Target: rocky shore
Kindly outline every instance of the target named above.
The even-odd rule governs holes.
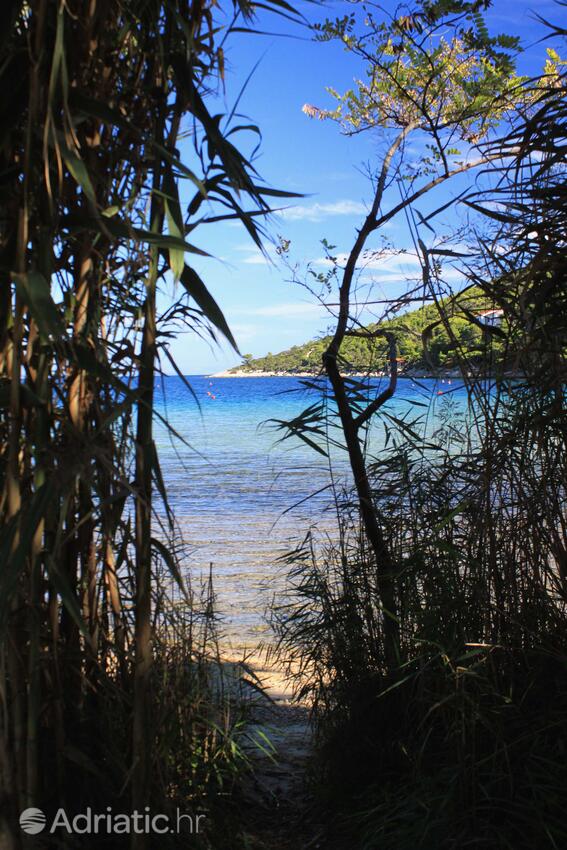
[[[320,373],[312,372],[278,371],[245,370],[236,368],[212,374],[206,377],[213,378],[255,378],[278,377],[311,378],[319,377]],[[398,377],[403,378],[426,379],[457,379],[462,378],[462,373],[457,369],[452,369],[440,371],[436,374],[429,373],[425,374],[420,370],[408,370],[399,373]],[[365,372],[349,373],[349,377],[369,377],[376,378],[387,377],[386,373],[378,371],[379,372]],[[469,372],[469,377],[475,377],[472,372]],[[516,377],[512,375],[506,375],[506,377]]]

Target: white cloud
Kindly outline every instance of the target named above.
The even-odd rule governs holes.
[[[271,260],[259,251],[258,252],[247,257],[242,260],[243,263],[253,265],[266,265],[270,264]]]
[[[357,271],[371,271],[376,270],[379,274],[380,279],[384,282],[398,281],[407,278],[421,277],[421,264],[418,255],[413,252],[398,253],[393,251],[385,251],[383,252],[369,252],[365,255],[363,254],[357,266]],[[445,262],[443,266],[442,278],[447,281],[460,278],[462,273],[453,264]],[[340,253],[335,255],[339,267],[345,267],[348,257],[347,253]],[[314,265],[330,267],[332,263],[329,259],[322,257],[313,261]],[[358,278],[371,281],[373,276],[369,274]],[[453,246],[453,250],[459,250]]]
[[[382,252],[373,252],[363,253],[356,268],[361,269],[378,269],[382,272],[394,275],[419,273],[421,268],[418,256],[413,253],[400,253],[389,251]],[[345,266],[349,256],[345,253],[339,253],[335,255],[338,266]],[[313,261],[314,264],[329,267],[333,264],[327,257],[322,257]]]
[[[312,303],[298,302],[296,303],[287,303],[247,309],[241,308],[232,311],[233,314],[242,314],[248,317],[256,316],[261,317],[292,318],[312,318],[318,315],[328,314],[326,309],[322,304]]]
[[[343,216],[347,215],[360,216],[367,214],[367,209],[365,205],[359,202],[346,199],[330,203],[315,203],[308,205],[296,205],[283,210],[277,213],[283,218],[289,221],[307,221],[318,222],[325,218],[333,216]]]
[[[253,250],[257,250],[256,249],[251,239],[247,241],[235,244],[230,246],[230,251],[237,251],[241,253],[249,253]]]
[[[240,347],[242,343],[255,339],[258,333],[258,329],[255,325],[249,324],[230,323],[231,330]]]

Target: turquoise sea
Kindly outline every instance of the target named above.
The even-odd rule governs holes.
[[[315,396],[304,389],[300,379],[288,377],[242,378],[187,377],[191,391],[178,376],[165,378],[158,387],[159,410],[179,436],[175,438],[159,421],[156,426],[156,440],[163,477],[185,544],[182,566],[195,585],[206,576],[212,563],[218,610],[222,616],[223,629],[235,644],[253,646],[266,634],[264,614],[273,594],[283,588],[285,569],[278,559],[293,547],[313,523],[333,534],[332,512],[330,508],[330,469],[328,460],[295,438],[278,443],[281,434],[270,420],[290,420],[315,401]],[[466,403],[466,390],[453,379],[450,386],[447,381],[400,379],[395,397],[389,401],[386,410],[393,416],[425,417],[429,431],[435,429],[448,402],[462,408]],[[345,453],[336,449],[332,453],[332,469],[335,480],[349,482],[349,471]],[[378,449],[385,439],[384,425],[379,420],[372,431],[371,448]]]

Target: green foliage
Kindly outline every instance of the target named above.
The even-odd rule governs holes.
[[[518,39],[504,35],[491,37],[479,10],[482,3],[417,3],[403,16],[388,18],[380,8],[371,4],[367,15],[360,21],[353,15],[315,27],[321,39],[339,39],[347,50],[365,62],[367,79],[356,80],[356,87],[340,95],[332,87],[327,90],[339,102],[335,110],[317,110],[307,107],[308,114],[337,119],[347,132],[356,132],[374,127],[401,128],[411,125],[434,135],[436,148],[442,158],[446,144],[440,136],[448,134],[456,141],[478,143],[522,95],[524,79],[515,75],[513,58],[518,46]]]
[[[388,358],[383,339],[370,336],[377,328],[395,334],[401,369],[415,373],[429,373],[441,369],[457,368],[460,358],[465,357],[471,366],[495,367],[502,364],[502,341],[473,321],[477,314],[493,306],[479,288],[471,288],[464,294],[447,300],[447,324],[440,321],[438,309],[433,303],[383,321],[379,325],[371,324],[365,329],[368,336],[347,336],[341,350],[342,370],[346,373],[382,372],[388,368]],[[239,370],[294,373],[306,372],[318,374],[321,369],[322,357],[330,342],[330,337],[323,337],[278,353],[252,359],[235,368]]]
[[[240,765],[232,715],[205,679],[216,668],[210,623],[197,622],[198,601],[182,590],[179,537],[153,439],[154,389],[163,358],[176,367],[167,346],[180,327],[236,344],[206,281],[185,261],[186,254],[204,255],[199,228],[227,219],[239,221],[256,244],[262,246],[261,218],[269,210],[266,198],[286,195],[263,185],[238,143],[242,132],[259,134],[258,128],[233,126],[233,114],[210,114],[208,94],[224,82],[223,41],[238,24],[251,20],[257,7],[249,2],[193,4],[187,0],[117,0],[108,4],[30,1],[2,4],[0,83],[0,457],[0,686],[3,708],[0,720],[2,817],[0,843],[19,847],[18,812],[30,805],[113,805],[127,809],[168,805],[179,795],[201,800],[220,793]],[[260,6],[291,17],[294,11],[282,0]],[[169,306],[161,315],[157,308],[159,291],[167,292]],[[182,162],[178,147],[186,126],[191,127]],[[170,277],[179,284],[170,298]]]

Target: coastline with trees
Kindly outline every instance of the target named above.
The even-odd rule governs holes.
[[[479,287],[470,287],[439,303],[446,317],[446,325],[440,320],[438,308],[433,303],[381,320],[379,327],[385,333],[394,334],[396,338],[398,373],[410,377],[457,377],[461,375],[460,364],[465,357],[470,374],[486,374],[486,365],[490,360],[490,370],[503,372],[509,377],[513,375],[514,352],[507,350],[505,358],[500,315],[495,322],[487,322],[486,316],[493,313],[487,297]],[[291,347],[286,351],[261,357],[244,356],[242,365],[212,375],[212,377],[256,377],[279,376],[314,377],[321,373],[323,355],[330,342],[330,336]],[[379,325],[370,323],[359,336],[346,338],[342,351],[341,371],[346,375],[380,377],[390,373],[387,347],[374,334]],[[497,336],[492,330],[497,327]]]

